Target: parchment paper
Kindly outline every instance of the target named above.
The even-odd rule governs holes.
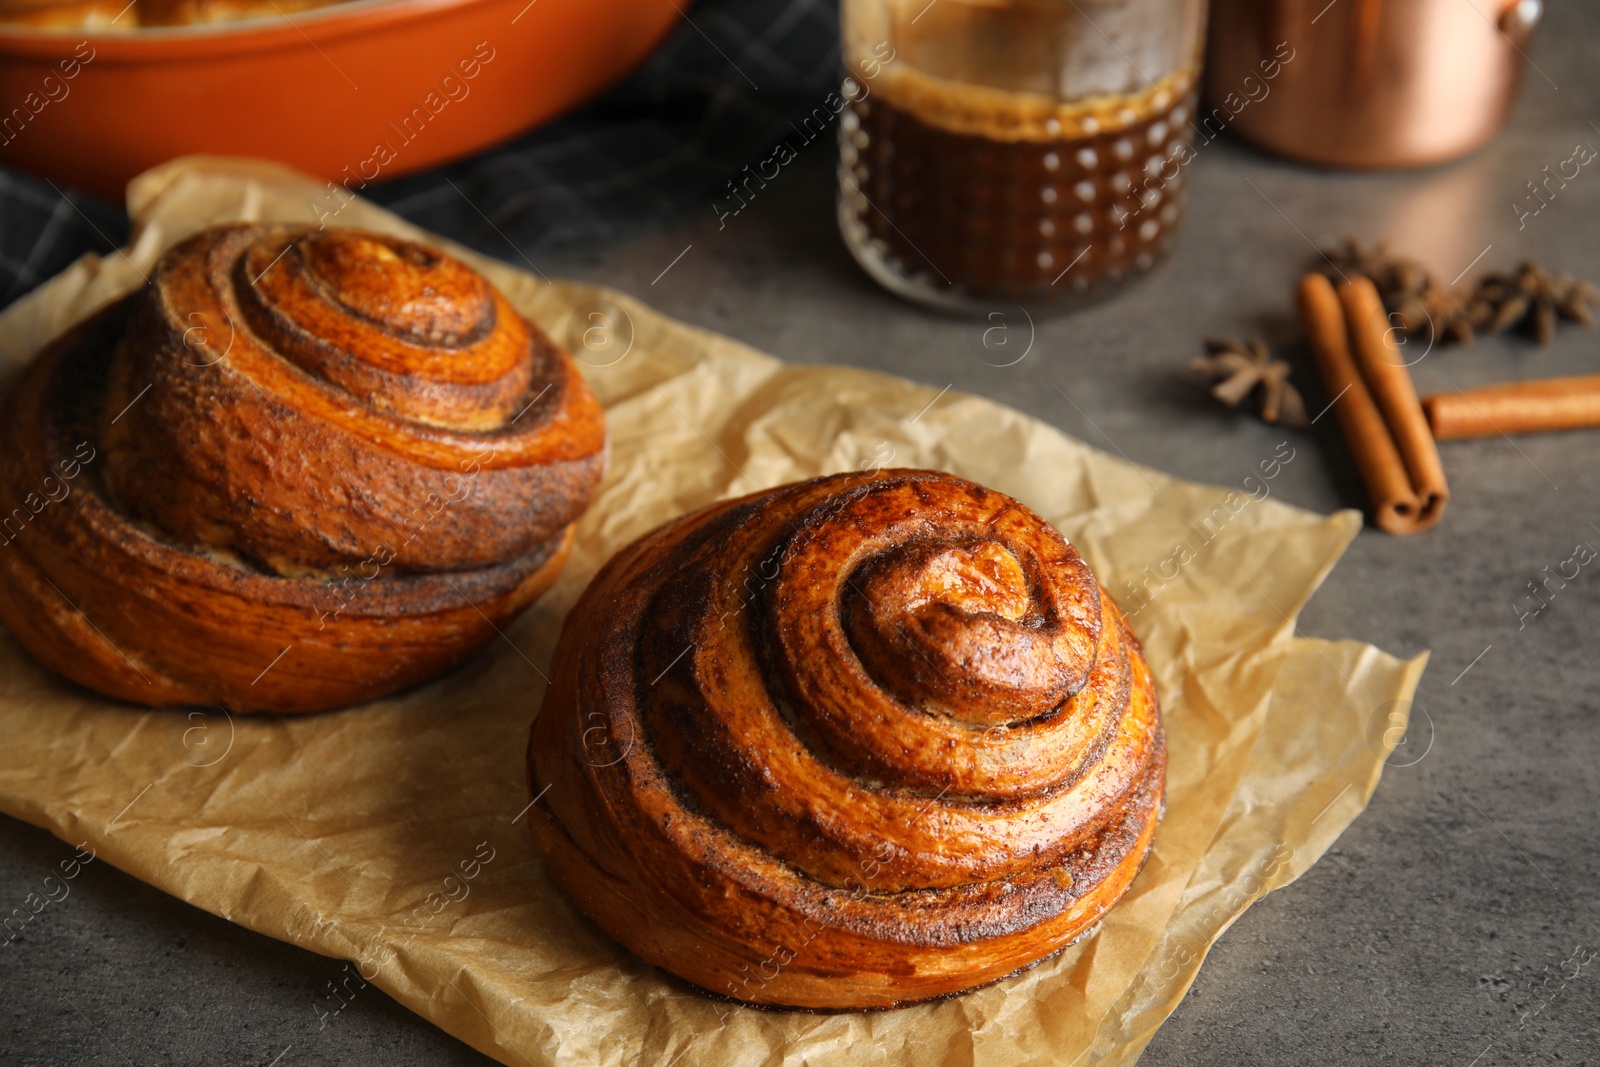
[[[1190,484],[1103,454],[1002,405],[853,369],[792,366],[593,286],[547,281],[419,232],[373,205],[352,200],[326,221],[429,239],[478,266],[528,315],[580,352],[609,416],[613,464],[560,583],[485,653],[442,679],[394,699],[314,717],[232,718],[215,709],[152,711],[114,704],[46,675],[0,635],[0,807],[187,901],[255,930],[355,964],[363,976],[449,1032],[506,1064],[800,1064],[969,1065],[1131,1063],[1186,990],[1211,943],[1253,900],[1303,873],[1364,807],[1404,722],[1426,656],[1402,663],[1367,645],[1296,638],[1292,620],[1361,526],[1353,511],[1324,517],[1231,490]],[[755,1011],[704,996],[641,964],[591,926],[547,880],[518,816],[529,802],[522,755],[562,616],[605,557],[657,523],[717,499],[820,473],[887,464],[943,468],[1018,497],[1066,533],[1130,612],[1156,676],[1171,743],[1168,807],[1149,865],[1095,935],[1028,972],[966,996],[892,1012],[830,1015]],[[270,164],[192,157],[149,172],[129,186],[136,235],[125,253],[82,261],[0,317],[0,358],[13,367],[70,322],[137,285],[162,249],[200,227],[237,218],[313,221],[339,203],[317,182]],[[1169,572],[1179,543],[1192,549],[1171,580],[1148,581],[1147,565]],[[1144,574],[1144,597],[1122,593]]]

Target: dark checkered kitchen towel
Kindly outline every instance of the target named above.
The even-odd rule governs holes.
[[[605,236],[700,205],[746,164],[785,135],[791,118],[808,113],[837,79],[837,0],[699,0],[651,58],[629,79],[590,104],[509,144],[462,162],[372,187],[365,193],[410,220],[498,258],[516,260],[548,244]],[[129,222],[120,208],[17,171],[0,169],[0,306],[7,305],[88,251],[108,252],[125,240]]]

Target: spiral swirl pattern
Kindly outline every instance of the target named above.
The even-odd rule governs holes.
[[[412,242],[352,230],[242,225],[206,230],[166,252],[147,286],[56,341],[27,368],[1,401],[7,454],[0,463],[0,616],[37,659],[84,685],[137,703],[215,703],[236,710],[317,710],[367,699],[428,678],[482,644],[553,581],[605,463],[605,433],[599,405],[571,361],[479,274],[451,257]]]
[[[556,673],[530,742],[531,826],[553,876],[604,929],[644,958],[708,990],[751,1002],[813,1008],[883,1007],[939,996],[999,978],[1056,951],[1088,929],[1127,888],[1147,853],[1164,793],[1165,745],[1152,678],[1126,622],[1070,544],[1032,512],[1006,496],[938,472],[892,471],[821,478],[715,506],[654,531],[614,557],[570,614],[555,656]]]

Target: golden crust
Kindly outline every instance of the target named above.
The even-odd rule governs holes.
[[[209,24],[248,19],[274,18],[281,19],[293,13],[329,6],[343,0],[136,0],[141,26],[172,26]]]
[[[134,30],[139,24],[137,16],[129,7],[128,0],[0,0],[0,24],[22,25],[47,29],[81,29],[101,32]]]
[[[165,27],[212,24],[251,19],[282,19],[291,14],[333,5],[344,0],[0,0],[0,24],[23,25],[51,29],[78,29],[102,32],[131,32],[143,27]]]
[[[1146,856],[1161,809],[1166,745],[1151,676],[1126,622],[1075,551],[1037,516],[1005,496],[936,471],[891,471],[820,478],[715,506],[655,531],[613,557],[569,615],[556,652],[553,680],[530,742],[531,827],[553,877],[602,928],[642,957],[712,992],[755,1003],[821,1009],[882,1008],[948,994],[990,982],[1056,952],[1087,930],[1125,892]]]

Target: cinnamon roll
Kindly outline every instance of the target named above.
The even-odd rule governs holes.
[[[961,991],[1002,977],[1056,952],[1090,929],[1130,886],[1151,846],[1164,790],[1165,741],[1150,671],[1124,618],[1075,550],[1041,518],[1010,497],[944,473],[901,470],[822,477],[713,506],[649,533],[609,561],[568,616],[555,655],[553,680],[530,738],[531,828],[553,878],[602,929],[644,959],[710,992],[753,1003],[817,1009],[883,1008]]]
[[[480,275],[451,257],[412,242],[351,230],[238,224],[202,232],[166,252],[143,290],[114,304],[53,343],[12,382],[0,406],[0,619],[39,661],[75,681],[113,697],[145,704],[212,704],[240,711],[309,711],[361,701],[429,678],[478,647],[553,582],[604,466],[602,412],[574,364]]]

